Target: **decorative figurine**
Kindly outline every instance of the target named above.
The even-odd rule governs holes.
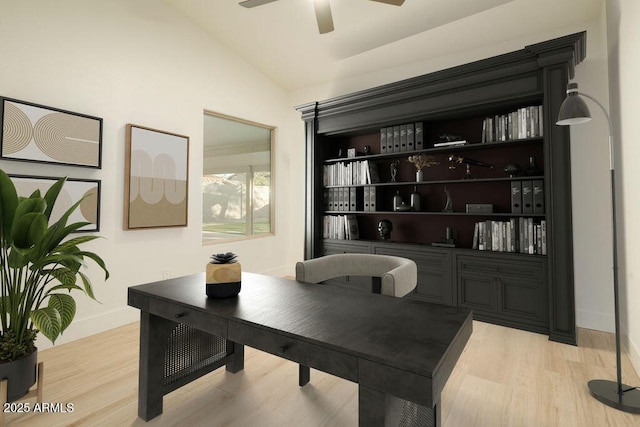
[[[370,155],[371,153],[371,147],[369,145],[365,145],[363,149],[364,150],[364,154],[366,155]]]
[[[507,164],[504,169],[504,172],[511,178],[516,177],[521,171],[522,170],[520,166],[516,164]]]
[[[387,219],[383,219],[379,221],[378,226],[378,232],[380,237],[384,240],[388,240],[390,239],[390,235],[393,228],[391,221]]]
[[[466,170],[465,179],[473,179],[470,168],[471,165],[480,166],[492,169],[495,165],[485,163],[466,157],[455,156],[454,154],[450,154],[448,158],[449,162],[450,162],[449,169],[450,170],[456,169],[456,164],[466,164]]]
[[[442,212],[453,212],[452,200],[451,197],[450,192],[445,186],[444,191],[446,195],[446,202]]]
[[[397,170],[398,170],[399,160],[397,159],[393,161],[390,166],[391,178],[391,182],[396,182]]]

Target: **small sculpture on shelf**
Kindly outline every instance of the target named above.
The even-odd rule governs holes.
[[[474,178],[471,173],[470,167],[471,165],[485,167],[491,169],[495,166],[494,165],[485,163],[466,157],[457,156],[451,153],[448,158],[449,162],[450,162],[449,169],[450,170],[456,169],[456,164],[465,164],[466,168],[465,179],[472,179]]]
[[[391,182],[396,182],[397,173],[399,162],[397,159],[393,161],[390,166]]]
[[[457,244],[452,227],[447,226],[445,230],[445,236],[444,240],[437,242],[433,242],[432,245],[433,246],[448,247],[453,248],[457,246]]]
[[[212,254],[211,260],[206,267],[206,292],[207,296],[217,298],[226,298],[235,296],[240,292],[241,284],[241,265],[236,261],[237,255],[231,252]]]
[[[450,193],[450,192],[445,186],[444,191],[446,196],[446,200],[445,205],[442,211],[443,212],[453,212],[453,208],[452,201]]]
[[[513,178],[517,176],[522,170],[522,169],[519,165],[515,164],[507,164],[504,169],[504,172],[511,178]]]
[[[423,174],[422,169],[426,167],[431,167],[440,163],[436,161],[434,156],[427,155],[423,154],[418,154],[414,155],[408,157],[408,161],[414,164],[417,170],[416,175],[416,182],[420,182],[423,181]]]
[[[391,231],[393,230],[393,226],[390,220],[386,219],[383,219],[379,221],[378,226],[378,233],[380,237],[384,240],[388,240],[390,239]]]

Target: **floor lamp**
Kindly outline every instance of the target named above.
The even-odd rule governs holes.
[[[591,395],[603,403],[620,410],[633,413],[640,413],[640,390],[622,383],[621,363],[619,296],[617,253],[616,207],[615,198],[614,155],[611,120],[602,104],[592,97],[578,91],[577,83],[569,83],[567,87],[567,97],[561,104],[556,125],[570,125],[584,123],[592,119],[590,112],[582,97],[588,98],[601,108],[608,121],[609,137],[612,225],[613,265],[614,309],[617,371],[617,382],[606,380],[590,380],[588,385]]]

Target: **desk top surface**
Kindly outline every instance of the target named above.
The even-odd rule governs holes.
[[[203,273],[136,286],[129,288],[129,305],[148,311],[149,300],[157,299],[187,307],[233,321],[240,322],[370,360],[419,374],[432,377],[447,356],[459,358],[458,351],[451,348],[462,349],[471,332],[472,318],[470,310],[407,299],[402,299],[348,289],[341,286],[322,284],[311,284],[288,279],[242,272],[242,290],[237,297],[225,299],[207,298],[205,291],[205,277]]]

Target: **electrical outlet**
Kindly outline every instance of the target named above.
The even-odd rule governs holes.
[[[171,276],[171,270],[169,269],[163,269],[162,272],[162,279],[165,280],[170,278]]]

